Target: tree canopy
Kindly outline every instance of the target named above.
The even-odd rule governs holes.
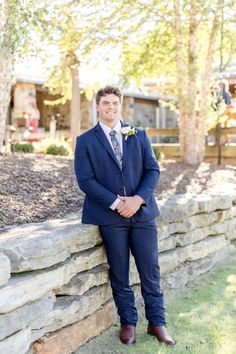
[[[121,63],[118,75],[124,82],[134,82],[140,85],[147,79],[157,79],[159,87],[164,93],[176,95],[178,104],[181,154],[182,160],[189,163],[196,163],[202,161],[204,154],[204,145],[211,94],[211,86],[212,74],[219,69],[220,61],[220,54],[224,53],[224,63],[220,66],[221,71],[231,62],[236,50],[236,43],[233,39],[236,32],[235,10],[235,2],[231,0],[178,0],[174,1],[156,0],[109,0],[105,2],[100,0],[93,0],[88,3],[84,0],[64,0],[52,1],[46,0],[39,2],[35,0],[1,0],[1,13],[0,22],[2,30],[0,34],[1,57],[14,59],[27,53],[38,55],[43,53],[43,46],[55,45],[60,53],[60,61],[53,69],[47,84],[51,93],[56,94],[59,98],[53,103],[64,103],[72,98],[72,71],[76,66],[79,70],[81,63],[89,63],[96,57],[97,62],[104,60],[110,51],[120,49],[116,61]],[[95,78],[93,88],[89,87],[87,91],[90,97],[98,84]],[[0,113],[1,118],[7,111]]]

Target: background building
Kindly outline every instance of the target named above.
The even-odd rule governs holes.
[[[8,124],[15,125],[18,118],[24,113],[29,114],[29,120],[34,123],[34,133],[40,132],[41,133],[49,131],[50,123],[51,119],[56,119],[57,130],[69,133],[70,129],[70,103],[69,101],[64,104],[49,106],[44,103],[45,100],[53,100],[56,96],[49,95],[48,91],[43,85],[43,80],[21,77],[16,79],[16,83],[12,86],[11,97],[8,113]],[[139,91],[135,92],[125,92],[123,98],[123,120],[139,127],[144,127],[164,128],[177,127],[177,115],[162,103],[171,99],[153,93],[145,94]],[[80,97],[81,131],[86,131],[97,123],[96,115],[96,105],[94,99],[90,100],[82,93]],[[152,138],[156,141],[157,138]]]

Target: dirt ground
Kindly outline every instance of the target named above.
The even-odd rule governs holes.
[[[48,155],[22,154],[0,156],[0,229],[8,225],[42,221],[53,218],[60,218],[67,214],[72,212],[81,211],[84,197],[83,193],[78,188],[73,169],[73,159],[66,157],[57,157]],[[236,190],[236,166],[230,165],[218,165],[207,163],[203,163],[196,165],[188,165],[178,162],[170,160],[165,160],[160,162],[160,167],[161,171],[160,180],[155,192],[159,200],[173,193],[182,194],[191,192],[196,194],[208,192],[212,193],[224,190],[231,191]]]

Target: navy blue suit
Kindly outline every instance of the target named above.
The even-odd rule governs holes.
[[[77,138],[75,153],[75,171],[78,183],[85,196],[82,218],[82,223],[98,225],[103,239],[110,268],[109,272],[113,295],[120,316],[121,324],[131,324],[136,325],[137,319],[137,313],[134,303],[134,295],[129,283],[129,254],[130,250],[134,256],[141,282],[141,288],[145,303],[146,317],[151,325],[165,325],[163,295],[160,286],[160,275],[158,261],[157,236],[157,230],[155,219],[160,214],[153,192],[158,181],[160,172],[158,164],[154,155],[148,138],[144,130],[138,129],[136,135],[129,136],[127,141],[123,135],[123,156],[121,169],[110,144],[100,125],[96,126]],[[139,195],[145,202],[131,218],[126,218],[109,208],[116,199],[118,194],[129,196]]]

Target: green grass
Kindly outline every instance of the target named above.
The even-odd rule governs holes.
[[[106,331],[77,350],[75,354],[124,354],[134,353],[139,354],[158,354],[171,353],[181,354],[185,353],[190,354],[236,354],[236,258],[235,256],[226,263],[200,279],[195,284],[180,290],[171,293],[166,296],[166,316],[168,332],[176,339],[177,343],[174,347],[167,347],[160,343],[153,337],[146,334],[146,329],[147,323],[144,316],[143,307],[139,308],[139,320],[137,328],[137,341],[134,346],[128,347],[119,342],[118,336],[119,332],[119,326],[115,326]]]

